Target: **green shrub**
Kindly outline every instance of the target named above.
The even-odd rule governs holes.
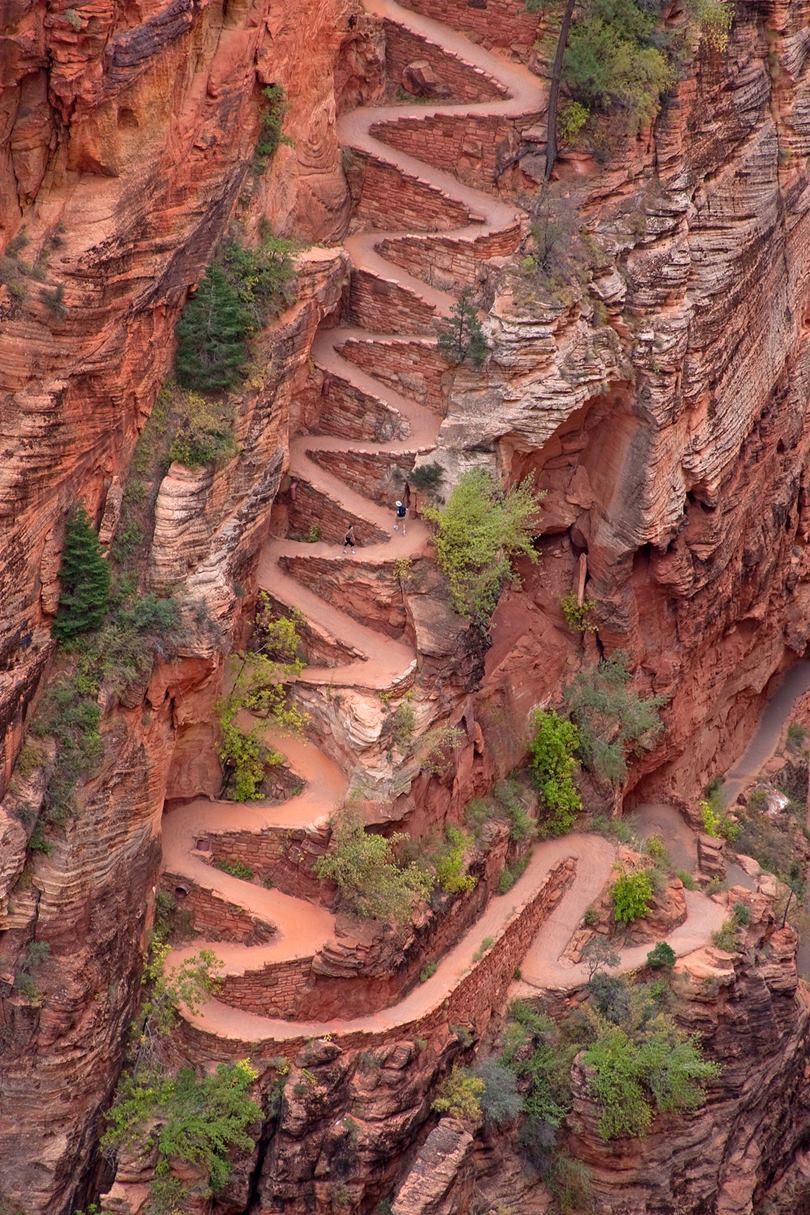
[[[135,1145],[157,1149],[157,1177],[168,1177],[170,1161],[181,1161],[203,1170],[211,1190],[215,1193],[224,1187],[230,1174],[229,1152],[235,1148],[245,1152],[254,1148],[255,1138],[247,1132],[251,1124],[260,1124],[262,1117],[261,1107],[249,1097],[249,1090],[257,1075],[245,1060],[234,1064],[219,1064],[214,1072],[199,1078],[191,1068],[184,1068],[171,1078],[152,1070],[142,1074],[125,1076],[115,1102],[108,1115],[108,1127],[101,1142],[107,1148]],[[154,1119],[158,1125],[149,1127]]]
[[[248,356],[248,342],[252,336],[290,301],[293,274],[289,243],[270,236],[255,250],[244,249],[235,239],[227,240],[203,277],[195,295],[189,298],[177,327],[176,376],[181,387],[204,393],[217,393],[233,387],[242,380]]]
[[[523,1101],[523,1110],[533,1125],[543,1123],[555,1129],[561,1125],[571,1107],[571,1064],[579,1046],[563,1042],[558,1028],[549,1018],[537,1013],[529,1005],[517,1000],[509,1010],[510,1019],[504,1032],[504,1046],[501,1062],[528,1085]]]
[[[476,309],[472,303],[470,290],[465,288],[452,308],[451,315],[439,330],[438,337],[438,348],[451,362],[458,365],[468,360],[477,367],[481,366],[485,360],[488,352],[488,347]]]
[[[544,1175],[546,1186],[557,1201],[561,1215],[568,1215],[591,1210],[591,1174],[587,1166],[581,1161],[567,1155],[563,1152],[557,1151],[548,1170]]]
[[[588,121],[590,114],[588,108],[577,101],[569,100],[560,105],[557,128],[559,141],[563,144],[568,144],[574,141]]]
[[[79,779],[94,775],[103,752],[103,745],[100,731],[101,711],[97,702],[98,688],[87,688],[75,678],[62,677],[48,689],[32,728],[35,734],[54,737],[55,755],[48,773],[44,799],[44,815],[46,823],[63,824],[75,807],[74,793]]]
[[[243,711],[259,716],[279,728],[297,733],[302,732],[308,718],[291,702],[288,684],[305,665],[298,655],[302,645],[298,632],[299,618],[295,615],[276,618],[268,595],[263,591],[259,597],[250,649],[235,653],[232,662],[235,672],[227,698],[219,707],[222,736],[219,753],[225,769],[222,792],[228,791],[236,801],[260,799],[267,769],[281,762],[283,757],[264,743],[258,724],[245,729],[238,720]]]
[[[677,959],[677,955],[668,943],[664,942],[659,942],[653,949],[648,952],[646,962],[647,966],[652,969],[671,969],[674,965]]]
[[[740,832],[738,824],[722,813],[708,800],[700,800],[699,807],[704,832],[716,838],[723,838],[731,842],[737,839]]]
[[[416,721],[415,711],[410,699],[405,698],[397,707],[386,724],[394,743],[400,751],[404,750],[413,738]]]
[[[685,889],[692,891],[697,889],[697,883],[692,873],[685,870],[677,870],[676,875],[681,881]]]
[[[517,860],[510,866],[505,866],[500,875],[497,886],[497,894],[505,894],[510,890],[524,873],[528,865],[530,858],[530,854],[526,854],[525,856]]]
[[[526,255],[520,263],[521,281],[560,300],[570,302],[587,284],[594,251],[593,245],[583,234],[581,217],[569,193],[562,192],[564,187],[549,184],[542,190],[532,206],[529,244]]]
[[[593,981],[594,977],[606,967],[614,968],[620,964],[620,956],[612,947],[606,937],[596,934],[587,942],[582,951],[582,959],[587,967],[589,974],[589,982]]]
[[[588,1087],[602,1110],[597,1130],[604,1140],[626,1136],[643,1136],[649,1128],[655,1111],[676,1112],[697,1108],[706,1099],[703,1083],[719,1074],[718,1066],[703,1059],[696,1039],[682,1033],[668,1014],[660,1013],[637,1032],[604,1022],[596,1039],[585,1051],[584,1062],[589,1069]]]
[[[580,605],[576,593],[572,592],[560,599],[560,604],[566,624],[572,631],[579,632],[597,631],[597,625],[590,619],[595,605],[591,600],[585,599]]]
[[[443,508],[424,507],[423,515],[437,525],[436,545],[438,562],[448,581],[451,599],[456,612],[480,625],[486,625],[495,609],[504,584],[513,579],[512,562],[520,554],[535,563],[538,559],[531,540],[539,524],[538,505],[539,499],[528,478],[510,490],[503,490],[488,473],[481,469],[473,469],[464,474]]]
[[[623,111],[627,130],[633,135],[651,122],[658,111],[663,94],[674,84],[675,74],[665,55],[655,44],[656,16],[645,11],[633,0],[591,0],[582,13],[571,25],[564,61],[564,78],[574,99],[589,110]]]
[[[730,919],[723,924],[721,928],[712,934],[712,944],[723,951],[731,953],[735,952],[737,947],[737,925]]]
[[[280,146],[284,145],[291,146],[293,141],[283,133],[283,123],[288,107],[285,93],[281,87],[273,84],[263,88],[264,107],[262,113],[258,139],[254,152],[253,168],[258,173],[264,172]]]
[[[427,962],[420,972],[419,977],[419,981],[422,983],[426,982],[436,972],[438,965],[435,961]]]
[[[214,862],[214,866],[224,872],[231,875],[244,880],[249,881],[253,879],[255,875],[253,869],[240,860],[235,860],[221,859]]]
[[[485,1081],[464,1069],[454,1067],[440,1087],[431,1108],[442,1114],[464,1121],[475,1121],[481,1116],[481,1100],[486,1088]]]
[[[396,860],[393,847],[405,838],[400,833],[388,838],[365,831],[361,816],[347,809],[336,820],[329,852],[317,860],[314,867],[317,876],[335,882],[343,898],[358,915],[401,925],[409,921],[419,901],[428,897],[432,886],[431,875],[415,862],[403,867]]]
[[[742,927],[747,926],[751,923],[752,914],[751,907],[746,903],[742,901],[738,901],[733,905],[732,912],[732,920],[737,927]]]
[[[787,744],[789,748],[794,751],[800,751],[804,748],[807,738],[807,729],[802,723],[794,721],[789,724],[787,735]]]
[[[669,857],[665,842],[661,836],[657,834],[651,834],[644,842],[644,850],[654,863],[668,869],[670,865]]]
[[[426,463],[412,469],[408,476],[409,483],[418,490],[424,492],[436,492],[444,477],[444,470],[440,464],[434,463]]]
[[[615,785],[624,781],[627,771],[626,757],[637,749],[650,747],[662,729],[659,711],[666,698],[662,696],[640,697],[628,688],[630,677],[626,655],[619,651],[590,670],[578,674],[565,691],[565,702],[579,729],[581,754],[587,767],[599,777]]]
[[[615,920],[619,923],[631,923],[645,916],[650,909],[653,897],[653,884],[650,874],[644,870],[639,872],[622,874],[613,885],[611,895]]]
[[[478,879],[466,872],[466,854],[472,844],[471,839],[456,826],[448,825],[446,829],[447,846],[438,860],[436,868],[438,882],[444,893],[450,894],[470,892],[475,886]]]
[[[477,962],[481,961],[492,948],[494,944],[494,939],[490,936],[486,936],[482,941],[480,945],[473,955],[473,960]]]
[[[687,0],[687,11],[699,27],[702,41],[712,49],[721,52],[727,49],[734,13],[734,4],[728,0]]]
[[[537,709],[532,714],[534,733],[529,743],[530,766],[535,782],[550,816],[544,825],[547,832],[556,835],[562,834],[573,826],[576,814],[581,809],[582,803],[573,778],[577,766],[575,753],[580,744],[580,735],[576,726],[556,712]]]
[[[475,1068],[473,1074],[483,1081],[485,1086],[480,1096],[480,1105],[486,1120],[498,1128],[513,1123],[523,1109],[523,1099],[518,1090],[515,1073],[493,1055],[480,1061]]]
[[[493,816],[493,806],[482,798],[472,798],[465,807],[464,814],[465,821],[477,839],[481,836],[482,830],[486,823],[490,821]]]
[[[52,631],[57,641],[68,642],[100,626],[106,613],[110,592],[110,568],[103,556],[100,543],[84,508],[80,506],[72,511],[67,519],[60,571],[60,597],[58,611]]]
[[[169,459],[192,469],[217,466],[235,454],[237,449],[233,431],[233,412],[225,402],[208,400],[199,393],[190,391],[176,392],[173,398],[173,406],[177,427],[175,435],[169,450]]]

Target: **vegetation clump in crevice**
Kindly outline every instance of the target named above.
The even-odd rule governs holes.
[[[576,754],[581,744],[580,734],[576,725],[555,711],[536,709],[532,716],[534,731],[529,743],[529,764],[544,805],[549,814],[542,827],[546,834],[560,835],[571,829],[583,804],[573,778],[578,766]]]
[[[191,1066],[172,1071],[166,1066],[167,1043],[177,1024],[181,1006],[195,1012],[217,990],[219,963],[210,951],[202,950],[171,970],[165,970],[168,947],[156,934],[151,945],[143,977],[144,997],[138,1016],[131,1028],[128,1062],[107,1115],[107,1128],[101,1146],[112,1155],[123,1149],[152,1150],[157,1157],[147,1210],[153,1215],[164,1215],[188,1209],[189,1202],[207,1198],[223,1189],[230,1175],[232,1151],[251,1151],[256,1143],[252,1130],[262,1119],[261,1107],[249,1095],[257,1074],[247,1061],[218,1065],[213,1072],[200,1075]],[[178,1177],[172,1166],[191,1166],[201,1177],[195,1185]]]
[[[538,557],[532,541],[539,528],[539,504],[541,496],[534,490],[531,479],[526,479],[511,489],[504,490],[487,471],[473,468],[463,475],[444,507],[425,506],[422,514],[437,525],[436,546],[438,563],[448,582],[451,600],[456,611],[480,627],[486,627],[494,611],[504,585],[516,581],[512,563],[519,555],[536,564]]]
[[[253,170],[258,174],[264,173],[280,146],[293,146],[293,140],[283,132],[284,119],[288,109],[286,94],[281,86],[271,83],[262,90],[263,104],[260,119],[259,133],[253,156]]]
[[[704,1057],[698,1037],[681,1030],[672,1013],[674,996],[665,977],[646,982],[605,974],[604,966],[614,964],[606,954],[592,969],[586,991],[587,1001],[553,1017],[523,1000],[513,1003],[501,1039],[501,1055],[492,1057],[482,1075],[493,1074],[497,1110],[503,1110],[504,1123],[520,1118],[517,1136],[521,1149],[547,1182],[553,1177],[556,1159],[560,1154],[560,1136],[572,1109],[575,1084],[584,1084],[596,1104],[599,1136],[607,1140],[647,1134],[657,1113],[681,1113],[700,1107],[706,1096],[705,1086],[720,1074],[718,1066]],[[515,1101],[513,1087],[498,1074],[505,1067],[515,1076],[520,1104]],[[662,973],[667,977],[673,959],[661,952]],[[485,1112],[489,1095],[485,1090],[482,1101]]]
[[[438,332],[438,348],[453,365],[460,365],[466,361],[477,367],[481,367],[486,359],[489,349],[477,311],[473,303],[470,290],[465,288],[452,308],[450,316]]]
[[[202,278],[195,294],[189,297],[176,330],[175,374],[179,385],[196,393],[217,394],[235,387],[243,381],[246,371],[250,338],[292,301],[294,276],[290,242],[269,235],[253,250],[244,246],[232,235],[223,244]]]
[[[579,673],[564,691],[565,704],[579,731],[579,750],[584,763],[594,775],[615,787],[623,782],[627,773],[627,758],[637,752],[651,747],[663,728],[659,710],[666,702],[666,696],[640,697],[630,686],[631,677],[626,653],[618,651],[609,657],[601,660],[596,667]]]

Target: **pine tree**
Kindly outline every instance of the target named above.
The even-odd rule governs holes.
[[[474,306],[470,301],[470,290],[465,288],[451,311],[451,315],[446,326],[439,330],[438,339],[438,347],[451,361],[459,364],[468,359],[476,366],[482,366],[488,352],[488,346]]]
[[[177,379],[181,386],[203,392],[214,392],[227,389],[239,382],[247,357],[248,338],[253,331],[253,318],[236,285],[221,265],[215,263],[208,269],[199,286],[196,295],[189,299],[177,327],[178,344],[175,361]]]
[[[78,507],[68,516],[60,571],[61,591],[58,612],[52,631],[55,638],[63,642],[70,641],[81,634],[97,628],[101,625],[107,608],[110,588],[110,569],[102,554],[100,543],[84,507]]]

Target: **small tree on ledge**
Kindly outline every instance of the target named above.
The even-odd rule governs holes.
[[[484,363],[489,349],[475,308],[471,301],[470,289],[465,288],[451,311],[451,315],[446,324],[438,332],[438,347],[449,361],[458,365],[468,360],[478,368]]]
[[[54,638],[63,642],[70,642],[80,635],[98,628],[102,623],[108,606],[110,587],[110,569],[102,553],[101,546],[84,507],[79,506],[68,516],[60,571],[61,589],[58,613],[52,629]]]

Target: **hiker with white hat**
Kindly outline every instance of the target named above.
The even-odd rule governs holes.
[[[397,500],[395,504],[395,519],[393,531],[398,532],[400,524],[403,536],[406,534],[406,523],[407,509],[402,501]]]

